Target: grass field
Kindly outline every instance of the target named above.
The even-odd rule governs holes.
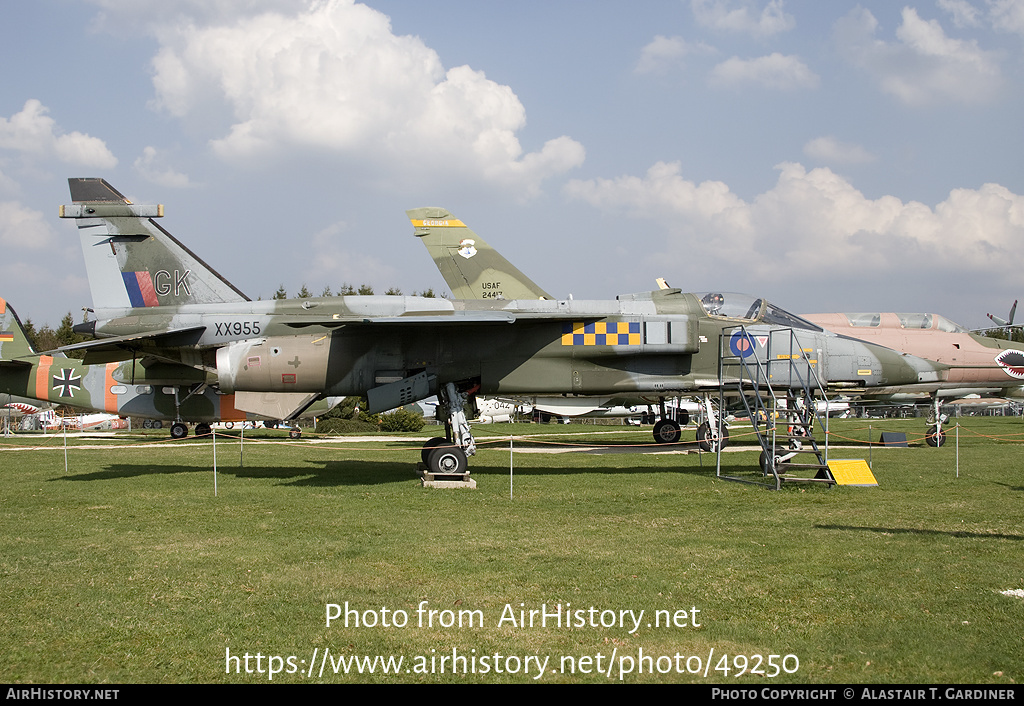
[[[1024,422],[1010,418],[969,418],[941,450],[923,446],[924,420],[872,421],[873,439],[881,429],[907,432],[912,448],[870,450],[877,488],[788,487],[777,493],[715,479],[714,455],[642,453],[651,433],[610,427],[510,425],[477,428],[481,449],[471,463],[478,490],[424,490],[414,474],[416,439],[346,443],[246,437],[242,460],[238,439],[217,436],[217,493],[214,497],[213,444],[208,440],[168,443],[162,433],[68,440],[67,471],[62,437],[25,435],[4,439],[0,525],[0,638],[4,644],[0,682],[259,682],[282,682],[530,682],[539,682],[864,683],[1015,683],[1024,678],[1024,599],[1003,591],[1024,591]],[[866,420],[832,422],[833,444],[868,439]],[[750,469],[758,455],[752,450],[723,453],[724,471]],[[528,618],[543,607],[563,610],[561,626]],[[869,458],[868,447],[834,450],[832,457]],[[509,432],[514,432],[514,487],[510,490]],[[327,626],[331,603],[343,614]],[[525,439],[540,431],[558,436]]]

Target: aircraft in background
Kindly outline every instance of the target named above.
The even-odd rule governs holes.
[[[77,220],[97,317],[86,328],[101,339],[66,347],[85,351],[87,360],[138,360],[186,365],[212,375],[221,393],[235,393],[237,409],[239,393],[309,396],[366,396],[370,412],[385,410],[438,394],[447,437],[432,440],[422,456],[433,473],[464,474],[476,446],[464,411],[471,396],[563,395],[688,396],[722,392],[726,386],[743,387],[740,367],[776,361],[772,350],[789,350],[786,366],[774,366],[771,383],[780,389],[806,390],[811,369],[824,384],[834,388],[883,388],[942,379],[944,367],[867,343],[838,337],[760,298],[730,294],[693,295],[674,289],[623,295],[608,301],[507,300],[503,297],[458,301],[407,296],[347,296],[253,302],[155,223],[163,207],[132,204],[102,179],[70,179],[73,205],[61,207],[63,217]],[[712,449],[727,442],[722,427],[711,418],[698,428],[698,437]],[[423,219],[428,227],[440,220],[441,209],[427,209]],[[723,346],[730,362],[722,373]]]
[[[1000,328],[1007,330],[1014,327],[1013,321],[1014,321],[1015,312],[1018,302],[1016,299],[1011,307],[1007,320],[1005,320],[989,313],[985,315],[991,320]]]
[[[932,423],[925,434],[928,445],[941,446],[945,441],[945,433],[942,428],[943,418],[939,411],[940,401],[972,394],[1024,398],[1024,352],[1011,342],[980,336],[938,314],[866,312],[850,313],[804,314],[804,318],[833,332],[863,340],[938,362],[948,366],[947,378],[939,385],[913,385],[883,397],[895,401],[929,397],[933,408]],[[870,395],[877,399],[881,395]]]
[[[528,416],[537,417],[544,421],[552,420],[559,421],[570,418],[603,419],[619,418],[634,419],[638,423],[653,423],[652,403],[630,404],[633,400],[613,397],[553,397],[521,396],[516,398],[501,398],[481,397],[477,400],[480,421],[485,422],[511,421],[514,416]],[[677,420],[688,419],[690,415],[699,412],[699,405],[689,400],[674,400],[669,403],[669,413]],[[683,427],[688,422],[682,421]]]
[[[170,432],[173,438],[187,437],[188,427],[184,420],[196,423],[195,434],[201,435],[210,433],[210,423],[218,421],[238,422],[257,418],[235,408],[233,395],[220,394],[217,389],[209,384],[207,373],[188,366],[161,364],[144,365],[141,361],[131,361],[90,364],[62,355],[39,355],[31,348],[19,318],[8,302],[0,298],[0,393],[110,415],[172,421]],[[323,412],[328,411],[327,403],[322,403]]]

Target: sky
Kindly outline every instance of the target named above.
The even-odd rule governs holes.
[[[136,203],[164,203],[163,226],[253,299],[343,286],[448,291],[404,213],[421,205],[445,207],[558,298],[601,299],[653,289],[658,276],[686,291],[738,291],[762,296],[793,312],[934,311],[972,328],[987,324],[986,311],[1005,316],[1024,286],[1024,0],[831,1],[809,0],[526,0],[504,3],[457,0],[36,0],[5,6],[6,38],[0,45],[0,292],[26,320],[55,326],[69,310],[78,321],[91,301],[75,224],[58,219],[58,205],[69,202],[67,177],[102,177]]]

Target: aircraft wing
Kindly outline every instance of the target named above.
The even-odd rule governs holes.
[[[497,309],[493,310],[462,311],[458,310],[443,314],[374,317],[360,316],[345,317],[303,316],[278,316],[276,322],[292,328],[300,329],[313,326],[331,328],[350,326],[453,326],[495,324],[510,324],[520,321],[542,320],[547,321],[557,320],[579,322],[590,322],[604,317],[565,311],[521,312]],[[87,353],[83,362],[93,364],[122,361],[141,354],[161,357],[160,350],[194,347],[198,345],[208,326],[197,325],[173,329],[147,331],[134,334],[99,339],[65,346],[43,354],[65,353],[74,350],[83,350]]]
[[[513,323],[517,321],[538,320],[560,320],[587,321],[605,318],[605,314],[586,315],[579,312],[547,311],[523,312],[512,310],[474,310],[462,311],[457,310],[449,313],[420,315],[416,314],[382,317],[365,316],[349,318],[289,317],[281,322],[285,325],[296,328],[312,326],[331,327],[354,325],[377,325],[384,324],[395,325],[454,325],[500,323]]]
[[[145,332],[123,336],[106,338],[69,345],[43,354],[64,353],[73,350],[86,350],[86,356],[83,362],[87,364],[95,364],[125,360],[137,351],[144,350],[150,352],[152,348],[171,348],[195,345],[205,330],[206,326],[194,326],[177,329]]]
[[[432,325],[443,324],[461,324],[512,323],[517,320],[517,316],[509,312],[501,311],[480,311],[478,312],[454,312],[448,315],[412,316],[369,318],[363,319],[362,323],[369,324],[396,324],[409,325],[428,324]]]

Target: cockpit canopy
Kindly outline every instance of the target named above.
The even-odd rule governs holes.
[[[815,331],[822,331],[822,328],[763,299],[744,294],[715,292],[695,294],[707,314],[713,317],[740,320],[752,323],[761,323],[784,327],[805,329]]]
[[[901,329],[918,329],[929,330],[933,329],[949,333],[967,333],[966,329],[940,315],[927,313],[895,313]],[[882,327],[882,315],[878,313],[848,313],[844,314],[852,327],[865,327],[869,328]]]

